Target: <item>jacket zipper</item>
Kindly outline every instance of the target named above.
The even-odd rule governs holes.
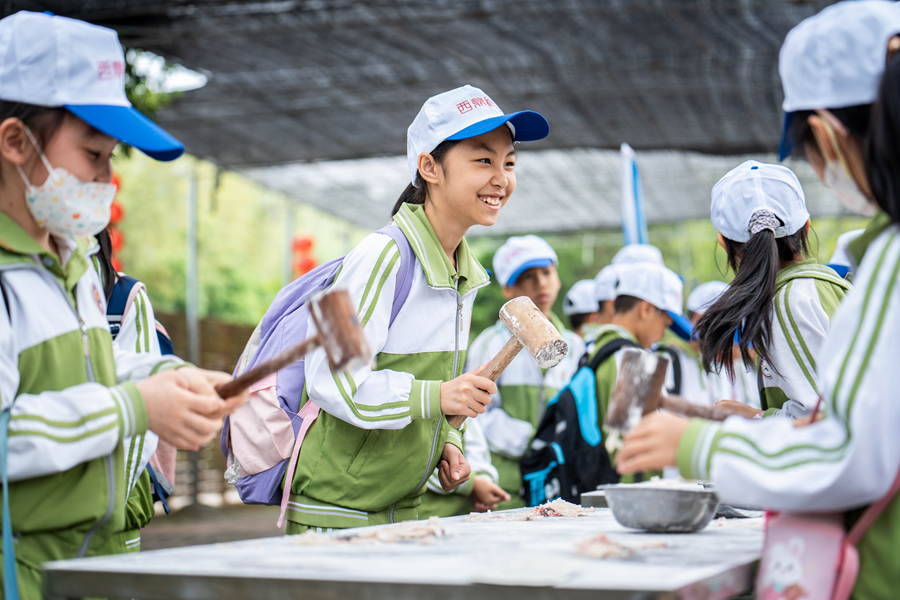
[[[457,300],[455,330],[455,346],[454,351],[453,374],[454,378],[458,376],[459,360],[459,337],[463,324],[462,318],[463,298],[459,293],[457,279],[455,291],[457,296]],[[430,468],[434,459],[435,451],[441,424],[439,419],[434,430],[431,450],[429,459],[426,465],[425,473],[419,484],[408,493],[401,497],[401,500],[421,487],[427,480],[433,470]],[[394,511],[399,500],[391,506],[389,513],[389,523],[394,523]],[[484,284],[467,292],[467,295],[476,291],[488,284]]]
[[[113,457],[111,453],[104,458],[107,473],[108,503],[106,513],[87,533],[76,557],[80,558],[84,556],[94,535],[101,528],[110,520],[115,504],[115,479]],[[45,279],[51,279],[64,296],[66,303],[72,310],[78,321],[82,339],[86,376],[88,382],[96,382],[90,354],[89,342],[86,329],[86,325],[77,308],[69,302],[68,294],[59,282],[53,277],[48,277],[45,270],[37,269]]]

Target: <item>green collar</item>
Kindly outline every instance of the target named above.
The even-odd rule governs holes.
[[[818,264],[816,259],[811,258],[791,265],[779,271],[776,278],[776,292],[791,280],[806,278],[822,280],[827,281],[847,291],[851,289],[850,284],[834,272],[834,270],[826,266]]]
[[[42,247],[5,213],[0,212],[0,264],[32,263],[33,256],[37,258],[36,262],[55,276],[70,294],[81,277],[89,267],[89,257],[98,252],[99,246],[92,236],[75,240],[69,239],[55,238],[61,252],[70,254],[64,268],[60,261],[60,257]]]
[[[889,215],[880,209],[875,216],[870,221],[861,235],[848,243],[848,250],[856,266],[860,264],[869,246],[891,223]]]
[[[622,338],[627,339],[639,345],[638,341],[630,331],[619,325],[608,324],[599,326],[595,340],[595,347],[599,349],[608,342],[618,338]]]
[[[424,206],[405,203],[394,217],[394,221],[401,229],[407,238],[422,267],[429,286],[435,288],[447,288],[456,289],[461,296],[472,290],[482,287],[490,282],[488,275],[468,247],[467,241],[463,238],[457,248],[457,259],[458,269],[454,268],[451,262],[444,252],[434,230],[425,213]]]

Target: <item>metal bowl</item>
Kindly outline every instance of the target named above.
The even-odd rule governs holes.
[[[712,491],[669,488],[656,488],[645,485],[625,485],[606,486],[605,491],[606,500],[616,520],[623,526],[658,533],[688,533],[698,531],[706,527],[715,514],[719,501],[717,495]]]

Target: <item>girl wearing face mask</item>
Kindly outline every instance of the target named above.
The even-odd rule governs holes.
[[[874,102],[870,111],[870,128],[861,145],[862,169],[850,168],[859,189],[868,192],[891,221],[870,244],[853,282],[855,286],[836,311],[819,363],[824,419],[805,426],[779,419],[751,420],[731,418],[722,423],[687,420],[661,413],[650,415],[627,438],[618,463],[623,473],[676,464],[684,477],[713,480],[722,502],[763,507],[786,512],[844,512],[845,527],[853,527],[869,504],[886,497],[900,471],[900,439],[895,431],[900,415],[897,399],[897,357],[900,353],[900,188],[900,57],[894,38],[900,31],[900,8],[892,2],[840,2],[798,25],[789,35],[781,54],[810,62],[797,68],[791,81],[784,80],[785,90],[829,85],[840,91],[844,84],[876,91],[871,99],[864,95],[859,101]],[[857,600],[890,600],[900,588],[900,500],[895,495],[858,541],[859,571],[852,597]],[[852,79],[862,71],[869,73],[867,81]]]
[[[113,348],[106,320],[102,284],[90,260],[98,248],[93,236],[106,226],[115,189],[111,184],[110,157],[119,139],[160,160],[171,160],[183,153],[183,146],[130,107],[123,90],[124,55],[114,31],[70,19],[22,11],[0,21],[0,190],[0,401],[0,463],[3,487],[3,594],[5,598],[41,598],[42,562],[123,551],[120,534],[125,530],[126,461],[123,439],[150,431],[180,448],[195,449],[212,439],[224,413],[231,411],[243,397],[222,401],[212,387],[230,379],[227,375],[186,368],[176,358],[137,354]]]
[[[348,290],[359,310],[360,321],[375,357],[374,363],[347,374],[330,372],[324,350],[317,350],[306,358],[303,397],[286,398],[287,403],[313,401],[322,409],[302,443],[294,475],[286,477],[291,492],[287,507],[287,534],[301,533],[309,529],[357,527],[430,517],[417,511],[429,479],[436,468],[441,487],[447,492],[466,482],[471,469],[462,455],[462,433],[449,425],[446,415],[474,417],[484,412],[496,385],[478,374],[481,368],[463,373],[475,291],[489,284],[489,277],[469,248],[464,236],[472,225],[493,225],[516,187],[516,142],[542,139],[550,131],[545,118],[529,110],[505,115],[484,91],[466,85],[430,98],[408,129],[408,160],[410,183],[394,207],[393,220],[412,250],[404,253],[391,236],[372,233],[345,257],[334,285]],[[403,260],[414,261],[408,295],[399,312],[392,315]]]

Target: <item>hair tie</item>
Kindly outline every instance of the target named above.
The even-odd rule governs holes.
[[[751,236],[756,234],[766,229],[771,230],[774,235],[781,226],[781,222],[775,214],[765,209],[761,209],[754,212],[751,216],[748,227]]]

